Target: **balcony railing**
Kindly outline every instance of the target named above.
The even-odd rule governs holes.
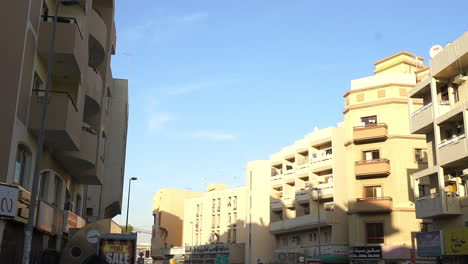
[[[444,200],[440,193],[435,193],[417,198],[416,201],[416,217],[419,219],[429,218],[433,218],[441,216],[458,215],[460,214],[460,205],[458,197],[458,193],[452,192],[443,192],[442,195],[445,195],[445,203],[442,201]]]
[[[76,27],[78,31],[81,38],[82,40],[83,38],[83,36],[76,18],[70,17],[66,17],[58,16],[57,19],[57,23],[74,24]],[[44,16],[44,15],[40,17],[42,17],[43,21],[48,22],[52,22],[54,21],[56,17],[52,16]]]
[[[432,106],[432,102],[430,102],[412,113],[411,112],[411,117],[412,117],[423,111]]]
[[[455,143],[464,138],[465,138],[465,134],[461,134],[459,135],[454,137],[438,145],[439,148],[442,148],[453,143]]]
[[[49,103],[51,99],[52,101],[53,99],[54,98],[49,95],[49,96],[46,100],[45,95],[46,90],[38,89],[34,89],[32,90],[33,94],[37,95],[40,101],[40,103]],[[66,96],[70,101],[74,108],[77,113],[78,111],[78,109],[70,93],[63,91],[49,91],[49,94],[61,94]],[[43,92],[44,94],[44,96],[40,96],[42,95]]]
[[[365,198],[357,198],[355,208],[352,210],[358,213],[381,212],[388,212],[392,211],[393,206],[392,199],[391,197],[369,197]]]
[[[388,176],[390,173],[390,161],[387,159],[374,159],[372,160],[364,160],[355,162],[355,174],[357,178],[369,177],[378,176]]]
[[[386,140],[387,138],[388,129],[386,124],[384,123],[378,123],[374,124],[367,124],[353,127],[353,138],[355,143],[360,143],[371,142],[375,141]]]

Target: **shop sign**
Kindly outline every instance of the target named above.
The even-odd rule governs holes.
[[[136,235],[132,234],[107,234],[101,236],[99,240],[99,255],[106,259],[107,263],[112,264],[135,264],[136,239]]]
[[[444,255],[468,255],[468,228],[451,228],[443,230],[444,251]]]
[[[4,185],[0,185],[0,216],[15,217],[17,212],[17,208],[18,198],[19,191],[17,187]]]
[[[434,257],[441,256],[442,254],[442,239],[441,232],[439,231],[432,231],[428,232],[420,232],[416,233],[417,247],[417,255],[421,257]]]
[[[364,260],[369,259],[381,259],[382,257],[382,250],[381,246],[364,246],[360,247],[350,247],[349,253],[349,257],[352,259],[360,259]]]

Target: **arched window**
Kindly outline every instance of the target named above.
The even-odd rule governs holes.
[[[31,158],[31,154],[28,148],[24,145],[20,144],[18,146],[15,163],[13,184],[14,183],[20,185],[27,189],[29,189],[30,185],[30,172]]]

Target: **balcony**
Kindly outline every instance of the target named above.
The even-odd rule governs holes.
[[[461,134],[446,141],[438,145],[439,149],[440,165],[443,166],[455,166],[462,165],[466,164],[468,155],[468,142],[465,136],[465,134]]]
[[[97,113],[101,108],[102,92],[103,86],[103,82],[101,77],[99,73],[92,68],[88,67],[86,82],[86,88],[85,111],[85,115],[91,116]]]
[[[295,205],[295,194],[293,194],[295,193],[283,196],[282,201],[285,207],[294,207]]]
[[[271,185],[281,185],[282,183],[283,175],[279,174],[281,175],[276,175],[271,177],[270,179],[271,183]]]
[[[77,151],[80,142],[81,128],[81,123],[82,117],[69,93],[60,91],[50,91],[48,102],[48,107],[45,136],[45,144],[52,147],[57,150],[66,151]],[[43,105],[45,98],[42,96],[32,94],[30,102],[29,117],[29,122],[28,126],[32,133],[37,135],[38,131],[39,131]],[[36,90],[37,94],[38,93],[43,91]]]
[[[80,142],[80,151],[73,151],[63,152],[58,158],[66,169],[72,172],[79,172],[85,170],[91,169],[96,165],[97,159],[98,136],[97,136],[95,131],[87,124],[83,124],[81,133]]]
[[[329,168],[332,168],[333,161],[333,157],[332,154],[328,154],[325,152],[323,152],[313,159],[313,156],[310,160],[310,163],[309,168],[314,172],[322,170]]]
[[[103,161],[100,157],[96,157],[96,165],[94,168],[80,172],[75,175],[75,177],[79,183],[93,185],[100,185],[103,183],[103,179],[104,165]]]
[[[461,37],[454,41],[450,43],[438,54],[430,61],[431,75],[437,78],[451,78],[459,74],[460,67],[465,68],[468,64],[468,34],[466,31]]]
[[[54,58],[55,64],[53,75],[56,78],[78,81],[81,79],[81,73],[85,70],[85,66],[87,61],[86,52],[86,46],[79,26],[75,18],[63,17],[58,17],[56,31],[55,54]],[[52,36],[52,23],[55,17],[44,17],[47,21],[40,22],[40,32],[38,40],[38,54],[47,66]]]
[[[369,160],[357,161],[355,164],[355,174],[357,179],[377,177],[387,177],[390,173],[390,161],[387,159],[376,159],[374,160]]]
[[[85,219],[82,218],[74,213],[70,211],[64,211],[64,216],[66,220],[66,224],[64,227],[64,232],[69,234],[70,228],[80,228],[86,225],[86,223]]]
[[[325,199],[332,198],[334,194],[334,191],[333,184],[321,184],[314,187],[320,189],[320,200]],[[313,190],[315,191],[312,191],[312,199],[315,200],[319,200],[318,198],[317,191]]]
[[[274,234],[278,234],[306,230],[313,228],[317,228],[319,226],[323,226],[331,224],[333,219],[333,212],[325,211],[320,211],[320,221],[318,221],[317,214],[313,214],[301,216],[295,218],[278,221],[270,223],[269,227],[271,232]]]
[[[62,234],[64,230],[63,221],[64,223],[64,212],[45,202],[40,199],[38,205],[38,210],[36,218],[36,227],[44,231],[54,234]]]
[[[430,103],[425,105],[411,114],[410,125],[410,132],[413,134],[424,134],[431,130],[432,129],[433,115],[433,110],[432,103]]]
[[[443,192],[443,198],[440,193],[436,193],[426,196],[420,197],[416,199],[416,218],[420,219],[442,217],[440,216],[460,215],[460,205],[459,200],[456,193],[448,192]]]
[[[273,211],[275,211],[282,210],[283,206],[283,204],[281,200],[282,199],[274,199],[274,198],[270,200],[270,206]]]
[[[103,20],[98,12],[92,7],[88,16],[88,26],[90,35],[89,38],[89,58],[88,65],[94,68],[98,68],[101,65],[105,58],[106,53],[105,48],[106,50],[107,36],[107,28]]]
[[[370,198],[358,198],[354,207],[352,211],[358,213],[379,213],[391,212],[393,207],[392,197],[372,197]]]
[[[353,136],[354,142],[355,144],[359,144],[379,141],[383,141],[387,139],[388,129],[386,124],[382,123],[378,123],[378,124],[367,125],[363,126],[357,126],[353,128]]]
[[[299,190],[301,191],[297,191],[295,195],[295,200],[300,203],[303,202],[309,202],[310,198],[310,191],[308,190]]]

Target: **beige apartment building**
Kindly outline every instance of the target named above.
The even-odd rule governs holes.
[[[151,244],[151,257],[154,259],[153,263],[163,263],[174,257],[171,253],[171,248],[177,248],[183,246],[183,232],[185,217],[184,203],[186,199],[193,197],[201,196],[201,193],[192,191],[167,188],[165,188],[158,191],[153,198],[153,217],[154,221],[153,226]]]
[[[346,208],[347,201],[344,165],[344,136],[345,130],[340,123],[339,127],[333,127],[314,131],[292,145],[286,147],[278,153],[271,155],[269,176],[271,197],[270,204],[270,232],[275,235],[276,247],[274,254],[276,263],[303,263],[307,260],[335,261],[332,263],[347,263],[347,253],[348,231]]]
[[[128,111],[126,81],[113,79],[110,67],[111,55],[115,54],[116,42],[113,0],[86,0],[77,5],[60,4],[58,17],[54,17],[56,2],[51,0],[39,1],[5,1],[3,8],[8,11],[0,19],[2,36],[8,36],[8,41],[2,42],[3,57],[1,62],[3,91],[0,100],[0,110],[2,114],[2,126],[0,133],[0,189],[7,190],[19,189],[18,197],[11,198],[16,212],[13,216],[0,218],[0,259],[8,263],[21,263],[24,227],[27,220],[37,147],[37,140],[43,103],[48,103],[45,140],[42,157],[37,210],[34,224],[36,228],[33,235],[32,261],[40,259],[48,252],[59,252],[69,238],[70,229],[81,227],[88,222],[104,217],[112,217],[120,213]],[[52,75],[49,99],[44,98],[53,20],[57,21],[54,67]],[[88,204],[88,199],[97,201],[97,196],[102,201],[99,206]],[[98,185],[99,192],[95,192],[93,185]]]
[[[346,163],[345,164],[347,190],[350,258],[353,263],[408,263],[411,259],[411,250],[415,243],[412,233],[420,231],[421,221],[416,219],[414,189],[410,174],[427,167],[427,144],[423,135],[414,135],[410,134],[407,93],[416,85],[416,74],[426,67],[423,63],[423,58],[407,52],[400,52],[375,63],[374,76],[351,80],[351,89],[344,94],[345,104],[344,114]],[[418,99],[410,104],[422,105]]]
[[[468,162],[468,142],[466,138],[468,115],[468,31],[460,37],[444,47],[436,46],[432,49],[437,52],[430,62],[431,66],[418,73],[418,84],[408,93],[410,106],[409,112],[411,133],[425,135],[427,152],[428,168],[414,172],[416,204],[416,218],[425,220],[425,231],[430,231],[418,234],[418,254],[442,258],[445,263],[468,263],[468,247],[462,241],[468,241],[468,196],[467,192]],[[429,251],[423,247],[424,238],[428,235],[436,237],[439,243],[436,248]],[[422,104],[413,104],[414,101],[422,101]]]

